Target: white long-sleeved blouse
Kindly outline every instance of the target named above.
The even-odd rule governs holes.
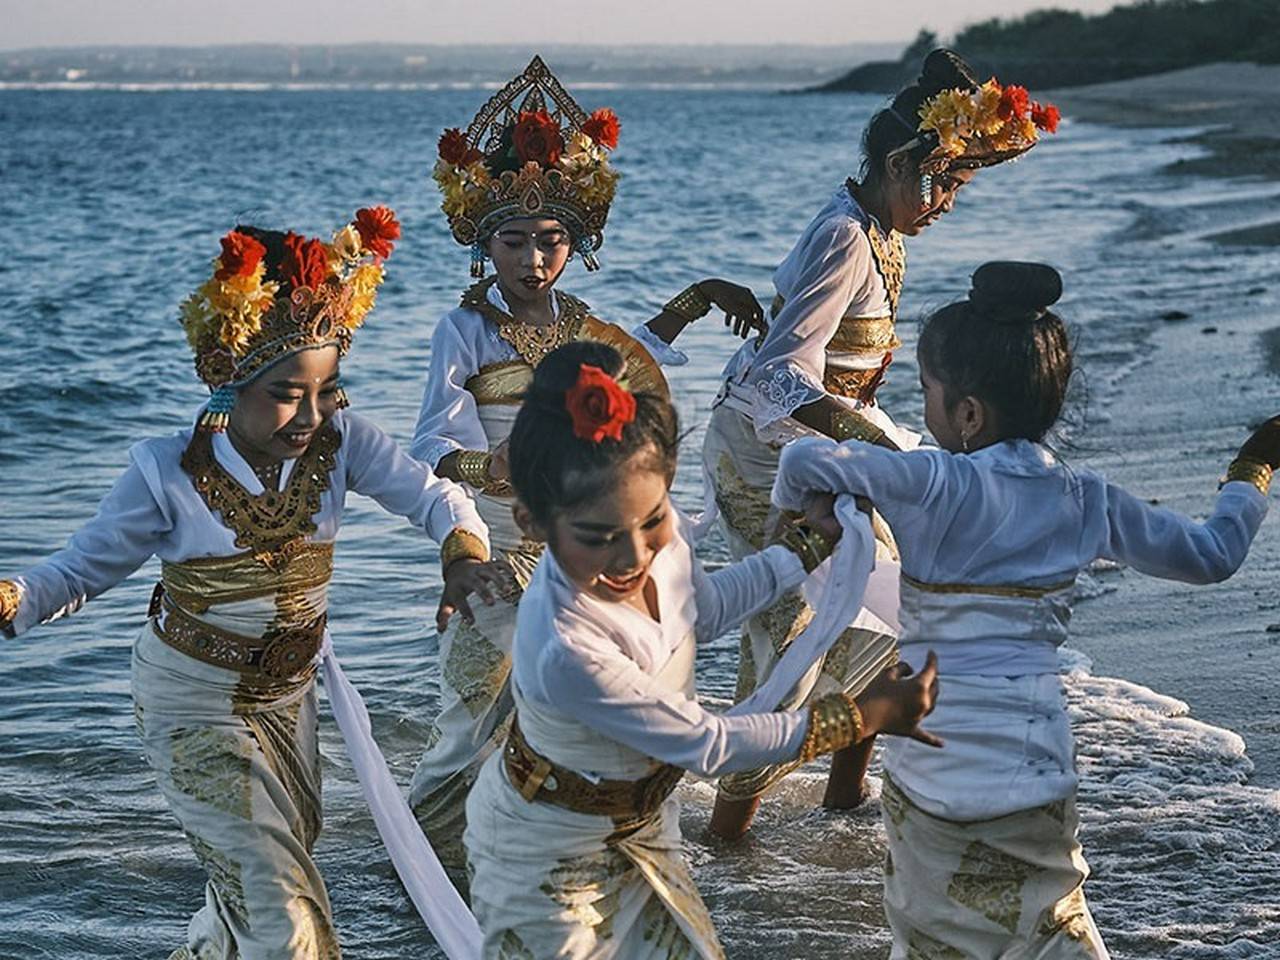
[[[1142,501],[1088,469],[1068,470],[1043,446],[1023,440],[1005,441],[964,456],[930,448],[901,453],[858,442],[806,438],[783,450],[773,493],[775,505],[800,510],[813,491],[867,496],[892,526],[901,556],[901,656],[918,670],[930,648],[937,651],[942,682],[936,709],[925,725],[947,742],[940,751],[897,737],[886,745],[885,768],[915,802],[936,815],[964,821],[987,819],[1067,797],[1077,785],[1070,725],[1063,704],[1056,649],[1066,638],[1074,579],[1095,558],[1118,560],[1155,577],[1205,584],[1227,578],[1240,566],[1267,510],[1267,500],[1248,482],[1225,483],[1212,513],[1203,523]]]
[[[751,339],[736,352],[723,370],[724,380],[750,391],[750,417],[758,430],[792,414],[795,409],[828,395],[823,385],[828,361],[855,368],[866,363],[864,355],[831,354],[827,349],[845,315],[872,318],[892,315],[887,289],[877,268],[867,230],[876,221],[861,207],[844,186],[837,191],[813,219],[774,274],[774,287],[784,301],[758,348]]]
[[[235,535],[207,506],[180,462],[193,434],[190,428],[170,436],[142,441],[130,449],[130,464],[101,502],[96,515],[72,536],[66,547],[15,578],[22,598],[10,631],[17,635],[37,623],[68,614],[130,575],[153,555],[170,562],[243,553],[235,544]],[[329,422],[341,436],[334,467],[313,520],[317,529],[308,538],[319,543],[335,540],[348,490],[369,496],[390,512],[403,516],[439,543],[457,526],[487,538],[487,529],[461,486],[439,477],[401,451],[392,439],[373,423],[348,411],[338,411]],[[213,453],[222,467],[252,495],[264,493],[262,482],[224,434],[213,434]],[[284,460],[279,489],[286,486],[296,460]]]
[[[581,591],[572,584],[549,550],[545,553],[519,606],[513,656],[513,681],[523,698],[544,714],[559,715],[655,760],[710,777],[796,756],[808,726],[807,712],[795,711],[726,716],[708,711],[695,700],[654,680],[691,632],[700,641],[711,640],[767,606],[806,578],[801,561],[783,547],[774,546],[708,575],[694,555],[684,529],[661,550],[650,567],[662,620],[656,621],[625,604],[605,602]]]
[[[477,408],[475,397],[465,388],[467,381],[484,367],[521,359],[515,348],[499,335],[497,325],[490,319],[461,305],[446,313],[439,321],[432,335],[428,374],[419,416],[410,448],[411,455],[434,469],[445,455],[458,450],[488,450],[489,445]],[[661,340],[643,323],[629,331],[661,365],[676,366],[689,362],[684,353]],[[493,306],[505,313],[511,313],[497,283],[487,289],[486,297]],[[552,296],[552,303],[558,320],[558,301]]]

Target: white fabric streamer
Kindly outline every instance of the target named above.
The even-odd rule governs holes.
[[[450,960],[480,960],[483,938],[478,923],[446,875],[436,855],[414,817],[373,738],[369,715],[362,697],[346,677],[327,633],[320,654],[326,692],[368,805],[391,860],[405,888],[435,940]]]
[[[869,517],[858,509],[853,496],[841,495],[835,503],[835,513],[843,532],[832,555],[814,572],[805,590],[816,598],[813,620],[792,643],[777,663],[766,681],[753,693],[728,711],[729,715],[773,711],[792,688],[829,649],[865,606],[896,633],[898,596],[898,564],[889,562],[876,563],[874,537]]]

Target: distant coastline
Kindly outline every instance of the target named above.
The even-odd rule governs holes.
[[[491,45],[356,44],[331,46],[239,45],[193,47],[117,46],[46,48],[0,51],[0,89],[256,90],[277,89],[495,89],[537,52],[553,66],[561,81],[577,89],[632,87],[646,88],[787,89],[821,84],[847,70],[850,65],[898,55],[902,43],[827,45],[689,45],[683,46]]]

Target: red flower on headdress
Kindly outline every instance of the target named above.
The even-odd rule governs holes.
[[[220,240],[222,250],[219,260],[220,265],[214,276],[219,280],[225,280],[238,276],[251,276],[266,253],[265,246],[249,235],[233,230]]]
[[[546,111],[521,112],[512,132],[512,141],[517,156],[522,164],[534,161],[545,167],[555,166],[565,145],[558,124]]]
[[[381,205],[373,208],[363,208],[357,211],[354,222],[354,226],[360,235],[363,247],[384,260],[391,255],[394,241],[401,237],[401,227],[390,208]]]
[[[1060,113],[1058,108],[1051,104],[1043,106],[1037,102],[1033,102],[1031,106],[1031,119],[1036,127],[1049,133],[1055,133],[1060,119]]]
[[[468,146],[465,135],[459,128],[452,128],[444,131],[439,140],[438,144],[440,157],[447,162],[455,166],[465,166],[484,157],[479,150]]]
[[[328,253],[325,243],[317,239],[308,239],[290,231],[283,240],[284,252],[281,265],[281,276],[294,289],[305,287],[315,289],[326,280],[329,274]]]
[[[605,108],[594,111],[582,126],[582,132],[599,145],[612,150],[617,146],[620,128],[620,121],[614,112],[610,109]]]
[[[997,110],[997,114],[1000,119],[1007,121],[1013,118],[1025,118],[1030,104],[1029,93],[1025,87],[1017,85],[1005,86]]]
[[[617,441],[621,441],[623,428],[634,420],[636,415],[636,398],[601,368],[584,363],[580,365],[578,380],[565,394],[565,406],[571,417],[575,436],[598,443],[607,437]]]

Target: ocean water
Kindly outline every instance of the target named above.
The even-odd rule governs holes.
[[[440,128],[465,123],[484,99],[478,91],[22,91],[0,91],[0,319],[0,574],[19,570],[60,546],[124,467],[131,442],[182,427],[203,398],[175,317],[178,303],[205,277],[220,234],[241,221],[326,235],[364,204],[387,202],[405,225],[379,304],[343,367],[355,407],[406,440],[417,414],[432,326],[468,283],[466,252],[451,241],[429,176]],[[1249,219],[1275,196],[1267,184],[1173,178],[1161,167],[1188,152],[1164,131],[1111,130],[1069,123],[1024,161],[980,174],[951,215],[909,245],[903,348],[881,397],[891,413],[920,427],[912,318],[967,292],[969,272],[986,258],[1043,258],[1063,268],[1089,400],[1070,455],[1183,510],[1205,513],[1215,476],[1250,424],[1280,405],[1259,344],[1280,300],[1275,252],[1216,248],[1204,236]],[[1272,585],[1280,556],[1269,520],[1254,558],[1231,584],[1192,592],[1109,567],[1092,572],[1063,671],[1079,736],[1083,841],[1095,874],[1087,891],[1116,957],[1245,958],[1280,956],[1280,700],[1270,689],[1280,663]],[[0,646],[0,958],[163,957],[182,942],[187,919],[202,901],[202,874],[152,782],[134,735],[128,687],[129,650],[158,570],[152,563],[74,616]],[[624,120],[617,164],[624,175],[597,275],[572,264],[561,283],[615,323],[639,323],[692,279],[720,275],[748,284],[768,303],[771,271],[816,209],[857,165],[857,135],[878,100],[744,92],[589,90],[584,106],[613,106]],[[818,810],[824,775],[819,767],[790,779],[768,803],[746,843],[722,847],[704,837],[713,788],[686,781],[684,826],[697,876],[731,957],[886,957],[888,943],[878,896],[884,844],[876,801],[849,815]],[[440,587],[434,545],[358,496],[350,501],[330,599],[334,644],[369,704],[375,734],[400,782],[407,784],[437,702],[432,616]],[[397,883],[362,803],[338,733],[327,719],[323,731],[326,825],[317,850],[348,956],[370,959],[437,955]],[[701,502],[697,454],[720,367],[736,343],[711,317],[681,338],[692,362],[669,373],[689,437],[675,495],[692,510]],[[701,691],[723,702],[733,687],[737,641],[727,636],[700,654]],[[723,545],[709,543],[708,561],[724,560]]]

